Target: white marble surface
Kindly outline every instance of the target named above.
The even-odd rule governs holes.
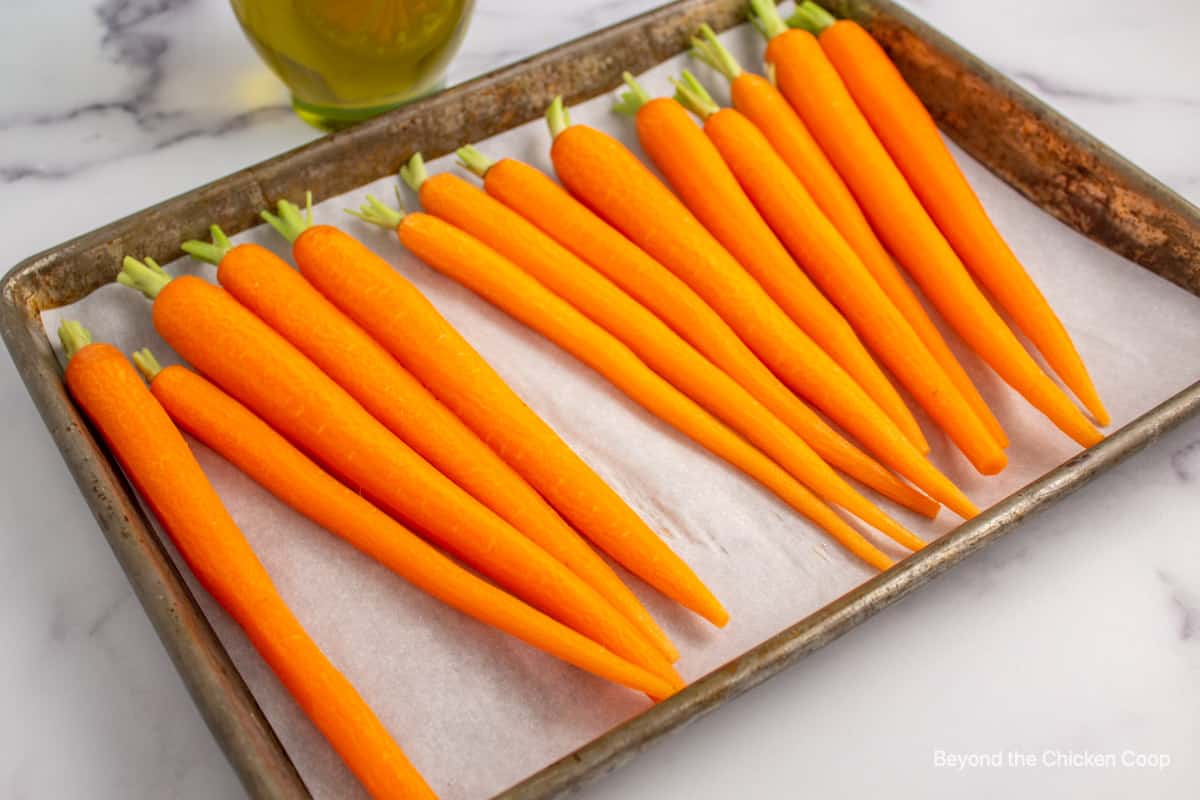
[[[971,561],[779,678],[668,741],[583,794],[597,798],[754,796],[1009,796],[1194,797],[1200,748],[1200,550],[1195,535],[1200,519],[1200,423],[1192,423]],[[0,58],[0,177],[4,195],[0,264],[8,265],[44,247],[313,138],[315,133],[290,116],[283,91],[256,61],[224,5],[170,0],[59,4],[53,16],[26,5],[9,11]],[[174,673],[6,358],[0,361],[0,622],[6,653],[0,660],[0,795],[7,797],[236,797],[241,791]],[[1200,7],[1177,0],[1148,7],[1115,2],[1005,3],[923,0],[909,5],[1195,202],[1200,196],[1194,144],[1200,136],[1200,59],[1190,39],[1200,23]],[[632,1],[579,3],[569,16],[550,3],[483,3],[450,80],[458,80],[653,6]],[[937,754],[1032,754],[1033,766],[938,767]],[[1044,764],[1044,753],[1116,754],[1115,767]],[[1120,765],[1124,752],[1169,756],[1164,768]]]

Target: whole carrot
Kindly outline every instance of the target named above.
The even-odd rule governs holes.
[[[826,462],[887,497],[926,516],[935,516],[939,505],[902,482],[847,441],[781,383],[733,331],[690,287],[587,208],[541,171],[514,159],[503,159],[489,166],[484,177],[485,189],[637,300],[743,387],[814,449]]]
[[[413,285],[376,254],[349,235],[333,227],[317,225],[306,230],[293,241],[293,255],[302,273],[327,297],[365,329],[547,499],[580,532],[619,563],[663,593],[721,627],[728,622],[728,613],[693,572],[519,397]]]
[[[424,461],[303,355],[224,290],[190,275],[173,280],[127,257],[120,280],[152,298],[155,328],[180,355],[299,447],[313,455],[341,477],[423,531],[447,549],[519,597],[636,664],[678,684],[679,679],[661,653],[587,584]]]
[[[317,291],[306,279],[268,249],[250,243],[234,247],[214,225],[213,243],[189,242],[182,247],[195,256],[218,265],[218,281],[243,304],[283,336],[362,404],[364,408],[449,478],[573,571],[633,622],[671,661],[678,660],[678,651],[610,566],[577,535],[530,485],[360,327]],[[270,222],[290,235],[311,225],[311,212],[304,217],[289,203],[281,217],[268,214]]]
[[[825,215],[852,248],[883,291],[908,322],[957,389],[1001,447],[1009,446],[1006,433],[914,292],[874,232],[850,191],[794,110],[772,82],[759,75],[745,71],[708,25],[701,25],[700,36],[692,39],[692,55],[710,65],[729,80],[733,106],[752,121],[807,190]]]
[[[1101,426],[1112,421],[1070,336],[1050,305],[996,229],[942,139],[931,116],[877,42],[858,24],[849,20],[836,21],[813,3],[802,3],[795,18],[819,36],[820,45],[836,69],[850,93],[928,213],[965,264],[1028,337]]]
[[[743,300],[752,302],[760,323],[770,327],[777,346],[790,350],[792,358],[803,358],[808,343],[795,334],[806,335],[852,378],[923,454],[929,452],[929,445],[907,406],[843,316],[803,273],[753,205],[710,141],[706,140],[683,107],[672,98],[651,98],[627,72],[624,79],[629,88],[617,105],[617,111],[634,116],[640,145],[690,210],[719,243],[745,270],[724,269],[716,278],[739,292]]]
[[[724,250],[661,182],[622,144],[606,134],[584,125],[558,126],[552,118],[552,131],[556,133],[551,153],[557,174],[568,190],[686,282],[711,304],[774,371],[870,449],[879,459],[962,516],[973,516],[979,512],[964,494],[930,464],[852,380],[787,318]]]
[[[858,333],[982,474],[996,474],[1006,465],[1005,454],[844,239],[752,122],[734,108],[720,109],[696,79],[686,71],[678,85],[678,100],[704,120],[704,130],[752,200],[797,260],[853,324]]]
[[[244,630],[253,645],[300,706],[371,795],[378,798],[434,798],[434,794],[356,690],[319,649],[294,616],[217,495],[181,435],[125,357],[109,344],[91,343],[91,336],[78,322],[64,322],[59,332],[68,360],[64,379],[72,396],[94,424],[201,584]]]
[[[184,430],[225,458],[286,504],[370,556],[418,588],[459,611],[595,675],[662,699],[673,690],[664,680],[616,656],[593,641],[560,624],[462,568],[363,498],[336,480],[245,407],[203,377],[183,367],[171,366],[161,369],[151,353],[145,350],[134,353],[134,362],[150,382],[151,391],[174,421]]]
[[[770,1],[752,0],[752,7],[759,11],[758,23],[769,39],[765,58],[773,67],[777,84],[848,184],[880,236],[955,330],[1000,376],[1072,438],[1085,447],[1097,443],[1103,437],[1037,365],[977,287],[959,259],[921,205],[857,106],[813,35],[803,30],[787,30]]]
[[[913,550],[924,544],[855,491],[800,438],[741,387],[631,297],[511,209],[456,176],[444,172],[422,181],[416,188],[426,209],[501,257],[491,269],[463,257],[435,267],[468,286],[596,369],[638,402],[697,441],[709,442],[711,451],[759,478],[766,486],[781,486],[791,495],[797,494],[788,475],[828,502],[838,505]],[[458,152],[486,173],[485,157],[469,147]],[[454,231],[441,234],[453,239]]]
[[[794,509],[818,524],[856,555],[881,570],[893,562],[839,518],[804,485],[647,366],[629,348],[496,250],[438,217],[422,213],[404,227],[404,245],[433,268],[450,276],[552,341],[601,374],[647,410],[759,482]],[[866,506],[862,513],[887,534],[913,550],[922,547],[924,543],[859,497],[856,506]],[[824,477],[811,468],[809,477]],[[533,265],[526,252],[522,263]],[[712,402],[714,392],[702,392]],[[698,383],[693,377],[689,384],[694,390]],[[848,504],[856,498],[851,489]]]
[[[428,214],[414,213],[401,229],[404,245],[431,267],[450,276],[550,339],[609,379],[632,399],[709,450],[760,482],[798,512],[812,520],[857,556],[878,569],[887,569],[893,562],[796,480],[649,369],[631,351],[501,255],[445,221]],[[908,533],[909,540],[921,543]]]

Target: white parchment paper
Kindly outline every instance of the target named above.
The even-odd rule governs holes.
[[[644,698],[581,673],[436,603],[375,563],[286,508],[209,450],[195,444],[201,463],[286,599],[315,640],[358,688],[433,787],[445,798],[480,798],[498,792],[648,707]],[[409,277],[521,395],[695,568],[733,614],[728,628],[718,632],[630,578],[631,584],[682,650],[681,671],[687,679],[698,678],[869,578],[872,573],[766,492],[645,413],[585,366],[405,253],[392,232],[374,228],[341,213],[371,193],[390,200],[395,182],[391,177],[318,205],[316,221],[345,226]],[[1048,217],[956,150],[994,220],[1062,317],[1088,364],[1118,426],[1194,381],[1200,372],[1200,304],[1196,298],[1090,242]],[[980,478],[922,415],[937,463],[983,507],[1003,497],[1074,454],[1078,448],[962,347],[958,351],[1011,436],[1010,466],[1000,477]],[[314,795],[323,798],[361,797],[361,789],[224,613],[193,583],[201,603]],[[62,318],[77,318],[124,351],[150,345],[164,362],[177,359],[152,328],[147,301],[114,283],[75,304],[42,315],[51,337]],[[536,121],[478,144],[488,156],[521,158],[550,172],[546,126]],[[630,122],[609,112],[610,96],[572,108],[573,119],[614,133],[639,152]],[[728,100],[724,81],[680,57],[641,76],[652,95],[668,92],[667,76],[693,67],[722,103]],[[762,48],[756,34],[744,25],[721,37],[745,66],[760,65]],[[896,511],[917,533],[933,539],[957,523],[947,511],[932,523]],[[262,226],[235,238],[268,245],[287,258],[286,243]],[[167,268],[213,278],[213,268],[184,258]],[[449,158],[430,163],[431,172],[455,168]]]

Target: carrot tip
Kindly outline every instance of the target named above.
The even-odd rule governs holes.
[[[68,361],[79,351],[93,342],[92,333],[77,320],[65,320],[59,325],[58,334]]]
[[[927,518],[932,519],[936,518],[940,511],[942,506],[939,502],[923,494],[918,492],[918,497],[913,498],[913,502],[904,505],[906,508]]]
[[[1083,404],[1096,424],[1101,427],[1106,427],[1112,424],[1112,420],[1111,416],[1099,398],[1093,391],[1091,397],[1086,397],[1081,399]]]
[[[724,628],[730,620],[730,616],[727,610],[715,600],[713,607],[705,609],[700,612],[703,617],[716,627],[720,628]]]

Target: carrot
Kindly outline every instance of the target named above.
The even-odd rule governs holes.
[[[221,455],[287,505],[343,539],[428,594],[479,621],[510,634],[531,645],[595,675],[662,699],[673,691],[664,680],[616,656],[593,641],[564,626],[463,569],[353,491],[336,480],[245,407],[203,377],[181,366],[160,368],[150,352],[143,349],[132,357],[149,382],[152,393],[181,428]]]
[[[782,345],[791,349],[794,357],[803,351],[796,334],[805,334],[851,377],[922,453],[929,452],[929,445],[907,406],[845,319],[804,274],[752,204],[711,143],[706,140],[680,104],[671,98],[651,99],[628,72],[623,76],[629,88],[615,107],[619,112],[635,116],[637,135],[643,149],[679,195],[686,206],[745,271],[723,270],[722,280],[738,286]]]
[[[353,237],[331,226],[314,226],[303,231],[293,242],[293,254],[301,271],[321,292],[372,335],[551,503],[576,529],[630,571],[666,595],[721,627],[728,622],[728,613],[692,571],[522,400],[410,282]]]
[[[752,7],[762,12],[758,19],[770,39],[766,53],[781,91],[792,104],[856,196],[878,234],[914,278],[951,326],[1000,376],[1072,438],[1086,447],[1096,443],[1103,437],[1030,357],[972,280],[963,265],[924,209],[864,118],[817,42],[808,31],[786,29],[770,2],[753,0]]]
[[[962,516],[974,516],[978,511],[964,494],[930,464],[852,380],[783,314],[705,229],[627,148],[607,134],[583,125],[560,126],[565,120],[560,113],[551,119],[554,141],[551,154],[558,176],[568,190],[686,282],[712,306],[778,375],[871,449],[881,460]]]
[[[1006,464],[1005,454],[847,243],[820,210],[814,200],[750,120],[733,108],[720,109],[693,75],[684,70],[683,80],[677,83],[679,101],[704,120],[704,130],[771,227],[824,292],[838,306],[877,355],[951,438],[979,471],[990,475],[1000,471]]]
[[[126,257],[120,280],[154,299],[153,319],[157,332],[189,362],[287,438],[349,482],[425,532],[428,536],[517,596],[629,660],[678,685],[680,681],[664,657],[587,584],[424,461],[295,348],[222,289],[192,276],[170,278]]]
[[[442,174],[423,182],[419,195],[441,218],[414,221],[405,226],[405,245],[434,268],[459,281],[595,369],[642,406],[767,487],[802,513],[809,514],[815,500],[797,481],[850,511],[912,550],[925,544],[854,491],[799,438],[735,383],[631,298],[502,204],[454,176]],[[652,360],[678,388],[655,372],[639,356]],[[835,537],[851,531],[843,523],[836,528]],[[759,450],[766,450],[781,462],[784,470]],[[587,314],[571,304],[573,300],[587,306]],[[555,295],[554,288],[563,289],[570,297]],[[814,521],[830,518],[824,510]],[[729,429],[745,434],[750,443]]]
[[[604,374],[627,394],[695,440],[716,442],[724,449],[713,452],[736,464],[726,453],[732,453],[775,484],[793,488],[764,455],[825,501],[838,505],[913,550],[925,544],[865,499],[821,460],[806,443],[735,382],[634,299],[510,208],[454,175],[444,173],[430,177],[419,185],[419,196],[426,209],[506,259],[498,269],[520,273],[499,292],[494,287],[496,276],[480,277],[478,264],[454,262],[442,269]],[[487,158],[473,148],[462,148],[458,154],[485,174],[488,170]],[[745,437],[744,441],[730,433],[717,419]],[[747,454],[747,442],[762,451]],[[688,398],[708,413],[697,413]]]
[[[997,419],[871,227],[855,199],[795,111],[771,81],[759,75],[745,71],[707,25],[701,25],[700,38],[692,38],[692,55],[710,65],[729,80],[733,106],[753,122],[808,191],[816,203],[854,251],[896,308],[900,311],[959,392],[1001,447],[1008,447],[1008,437]]]
[[[1070,336],[1034,282],[1003,239],[945,145],[931,116],[880,46],[862,27],[850,20],[835,21],[812,3],[803,3],[797,14],[813,21],[813,32],[823,29],[819,37],[821,47],[838,72],[847,89],[931,217],[968,268],[1024,332],[1101,426],[1112,421]]]
[[[763,484],[800,513],[817,523],[850,551],[878,569],[887,569],[893,562],[804,487],[748,443],[654,373],[625,346],[495,250],[443,220],[429,214],[408,214],[399,229],[404,246],[433,268],[457,280],[583,361],[652,413]]]
[[[64,379],[71,394],[100,433],[201,584],[244,630],[250,641],[310,719],[372,796],[379,798],[434,798],[434,794],[366,703],[308,635],[279,594],[266,571],[221,502],[184,439],[124,356],[110,344],[92,343],[90,334],[78,322],[66,321],[58,331],[68,359]]]
[[[252,243],[234,247],[214,225],[213,243],[187,242],[183,249],[199,258],[219,265],[217,279],[233,296],[288,340],[356,399],[363,407],[440,471],[578,575],[635,624],[671,661],[678,660],[678,651],[610,566],[569,527],[535,490],[381,346],[285,262],[266,249]],[[282,219],[269,214],[272,224],[283,227],[308,225],[297,212]]]
[[[902,482],[839,435],[827,423],[787,389],[720,318],[690,287],[584,206],[540,170],[513,159],[503,159],[489,166],[484,177],[485,189],[626,292],[727,373],[808,444],[825,461],[883,495],[925,516],[935,516],[939,505]]]

